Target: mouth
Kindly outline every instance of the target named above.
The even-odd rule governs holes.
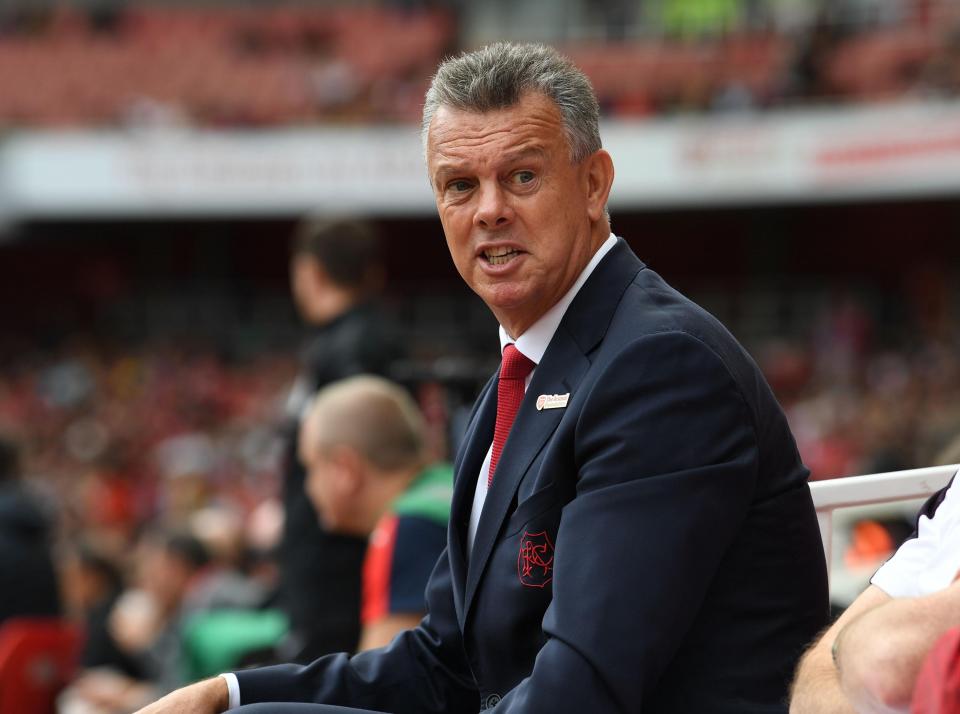
[[[503,247],[490,248],[481,252],[480,256],[487,264],[495,266],[507,264],[523,252],[515,248],[503,246]]]

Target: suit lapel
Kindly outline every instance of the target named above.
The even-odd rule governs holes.
[[[537,396],[541,394],[574,393],[579,382],[589,366],[589,362],[565,331],[558,329],[542,361],[537,367],[505,444],[490,490],[486,497],[469,561],[466,584],[464,611],[468,612],[478,584],[520,482],[528,467],[556,429],[564,414],[564,409],[536,410]]]
[[[454,487],[448,531],[448,557],[450,561],[456,611],[459,621],[463,623],[465,609],[463,605],[466,574],[465,541],[477,481],[484,458],[492,440],[496,413],[497,378],[494,374],[478,398],[478,407],[469,423],[463,439],[463,445],[454,466],[457,476]]]
[[[566,409],[536,410],[538,395],[570,393],[572,401],[579,384],[591,363],[586,356],[599,343],[626,288],[644,266],[621,238],[617,244],[603,259],[572,302],[534,374],[505,445],[478,526],[467,570],[463,605],[458,601],[462,570],[454,569],[455,593],[460,621],[463,627],[485,568],[519,485],[528,468],[561,421]],[[455,489],[454,507],[464,509],[468,519],[478,472],[491,441],[496,409],[496,380],[488,387],[480,412],[485,420],[478,418],[469,438],[482,443],[471,443],[459,470],[459,500]],[[458,557],[464,554],[462,540],[458,539]],[[462,568],[464,562],[461,557],[458,567]],[[483,421],[483,430],[476,428]]]

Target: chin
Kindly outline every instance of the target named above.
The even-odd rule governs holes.
[[[350,525],[344,524],[336,528],[336,532],[346,535],[358,537],[365,537],[371,535],[369,530],[358,525]]]
[[[517,310],[528,301],[529,296],[523,288],[514,284],[502,284],[481,286],[476,292],[492,311],[508,311]]]

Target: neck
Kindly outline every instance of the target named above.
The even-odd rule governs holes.
[[[424,464],[419,461],[417,463],[405,468],[389,471],[382,471],[373,476],[376,480],[375,496],[372,500],[371,507],[367,515],[368,532],[372,532],[380,518],[385,514],[396,499],[405,492],[422,471]]]
[[[343,289],[331,289],[316,297],[310,311],[312,323],[320,325],[327,324],[349,310],[360,301],[360,297],[356,292]]]
[[[579,266],[570,283],[563,287],[557,302],[567,293],[611,233],[609,221],[605,218],[592,226],[589,239],[591,248],[585,261]],[[524,321],[517,321],[511,320],[509,315],[493,310],[494,314],[503,328],[512,339],[516,340],[547,313],[557,303],[553,303],[545,310],[531,319]]]

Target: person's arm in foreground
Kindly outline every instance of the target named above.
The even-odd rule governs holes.
[[[859,616],[889,602],[890,598],[884,591],[871,584],[823,634],[805,654],[800,663],[793,686],[790,710],[791,714],[848,714],[855,711],[841,688],[840,679],[833,660],[832,649],[837,636],[845,627]]]
[[[948,629],[960,624],[960,583],[955,583],[946,588],[926,596],[893,600],[854,619],[840,632],[837,656],[841,687],[857,712],[908,712],[917,676],[926,656],[938,638]]]

